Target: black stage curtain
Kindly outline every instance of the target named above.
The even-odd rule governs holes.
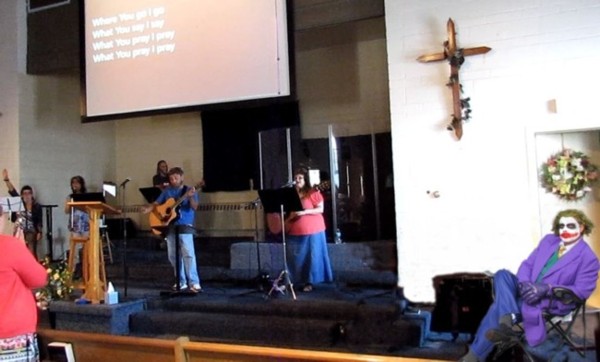
[[[250,186],[250,179],[253,179],[254,188],[258,188],[260,179],[259,175],[258,132],[266,130],[299,126],[299,110],[297,101],[242,109],[218,110],[202,111],[202,121],[204,145],[204,177],[206,184],[205,191],[235,191],[248,190]]]

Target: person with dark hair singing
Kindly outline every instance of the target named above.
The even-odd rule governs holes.
[[[520,266],[516,275],[506,270],[501,270],[496,273],[493,280],[495,299],[482,320],[467,354],[459,360],[468,362],[485,361],[488,355],[492,352],[494,345],[508,342],[518,336],[513,329],[514,324],[521,323],[527,343],[531,346],[537,346],[546,339],[546,331],[542,313],[546,311],[558,315],[567,315],[572,309],[574,305],[566,305],[556,300],[550,305],[553,287],[567,288],[580,298],[586,300],[595,289],[600,267],[598,259],[593,251],[582,237],[591,233],[593,225],[583,212],[572,209],[560,211],[553,220],[552,229],[553,233],[545,236],[539,243],[537,247]]]
[[[88,213],[78,208],[69,206],[68,203],[73,200],[73,195],[87,193],[87,190],[85,180],[82,176],[77,175],[72,177],[70,180],[71,193],[67,198],[65,202],[65,213],[69,214],[69,223],[68,228],[71,234],[71,239],[78,238],[89,238],[90,226]],[[75,267],[73,273],[73,278],[78,279],[82,273],[82,261],[80,256],[82,247],[82,243],[76,243],[76,250],[72,258],[75,263]]]
[[[2,172],[3,179],[8,189],[9,194],[14,197],[21,196],[23,203],[23,211],[11,214],[11,221],[15,223],[15,227],[13,235],[22,235],[29,249],[36,258],[39,259],[37,255],[37,246],[42,237],[42,230],[43,224],[42,213],[42,209],[39,203],[35,199],[32,186],[27,185],[23,186],[19,194],[9,178],[8,171],[4,168]]]
[[[169,179],[168,172],[169,170],[167,162],[165,160],[161,160],[157,162],[156,170],[156,174],[153,176],[152,181],[153,186],[158,188],[162,190],[169,186]]]
[[[325,224],[323,216],[324,200],[320,191],[316,188],[311,187],[307,170],[299,169],[294,174],[294,183],[302,204],[303,210],[290,213],[286,220],[287,245],[289,260],[289,272],[293,281],[303,283],[303,292],[309,292],[313,290],[314,284],[333,281],[333,274],[327,248],[325,230]]]

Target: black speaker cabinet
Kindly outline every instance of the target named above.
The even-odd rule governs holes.
[[[456,339],[458,333],[469,333],[474,334],[487,311],[493,300],[493,291],[492,278],[486,274],[476,273],[455,273],[457,274],[442,275],[434,277],[433,281],[436,297],[436,303],[432,315],[432,321],[431,330],[441,332],[451,332]]]

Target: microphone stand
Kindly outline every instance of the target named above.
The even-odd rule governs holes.
[[[269,281],[269,273],[262,271],[262,265],[261,261],[259,240],[258,217],[258,209],[260,201],[260,197],[248,203],[248,206],[250,206],[254,209],[255,227],[255,233],[254,240],[256,248],[257,262],[257,276],[253,280],[256,284],[256,290],[252,290],[247,292],[242,293],[236,296],[243,296],[257,292],[264,292],[267,287],[266,286]]]
[[[259,238],[258,217],[258,206],[261,198],[258,198],[250,203],[254,207],[255,227],[255,242],[257,257],[257,268],[258,274],[256,278],[257,285],[259,290],[263,290],[263,281],[268,279],[268,274],[262,271],[262,266],[260,252]]]
[[[256,261],[258,269],[258,275],[254,279],[256,283],[256,287],[261,292],[264,288],[263,282],[269,280],[269,274],[268,274],[262,270],[262,264],[260,260],[260,248],[258,226],[258,205],[260,202],[260,197],[255,200],[250,202],[250,204],[254,210],[254,243],[256,246]]]
[[[126,191],[125,193],[126,188],[127,180],[121,184],[122,189],[121,200],[121,210],[123,210],[122,228],[123,236],[123,265],[124,287],[124,297],[127,297],[128,285],[128,277],[127,254],[127,215],[125,205],[125,197]]]

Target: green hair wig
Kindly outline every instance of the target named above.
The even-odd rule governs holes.
[[[552,226],[552,230],[556,236],[559,234],[559,222],[561,218],[566,217],[572,217],[578,221],[580,225],[584,225],[583,235],[589,235],[594,227],[594,225],[591,221],[582,211],[574,209],[568,209],[559,212],[555,217]]]

